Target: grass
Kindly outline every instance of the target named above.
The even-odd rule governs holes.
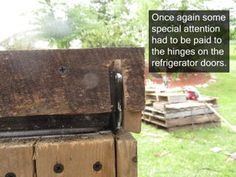
[[[142,134],[134,134],[134,135],[138,142],[139,168],[139,177],[236,177],[236,161],[227,161],[228,157],[228,154],[236,152],[236,133],[231,132],[224,124],[220,127],[216,128],[200,129],[192,131],[181,131],[169,133],[157,129],[149,125],[143,124],[142,130]],[[236,126],[236,61],[231,61],[231,73],[224,73],[216,74],[217,82],[204,89],[201,89],[201,93],[209,95],[216,96],[219,98],[220,112],[225,118]],[[223,149],[220,153],[215,153],[210,150],[214,147],[219,147]]]
[[[230,45],[230,59],[232,60],[236,60],[236,42],[234,41],[235,42],[231,42]]]

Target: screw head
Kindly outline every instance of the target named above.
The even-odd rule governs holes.
[[[5,177],[16,177],[15,173],[10,172],[6,174]]]
[[[94,171],[98,172],[99,171],[102,169],[102,165],[99,161],[95,163],[94,163],[93,167]]]
[[[54,165],[54,172],[57,173],[62,173],[64,170],[64,166],[62,164],[58,163]]]
[[[66,74],[68,70],[66,66],[60,66],[58,69],[58,70],[61,75],[65,75]]]

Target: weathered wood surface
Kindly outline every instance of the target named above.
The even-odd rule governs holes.
[[[187,109],[178,109],[166,110],[164,111],[158,110],[150,106],[146,106],[144,111],[142,112],[147,113],[152,113],[152,114],[164,119],[167,119],[178,118],[191,116],[205,114],[213,113],[212,109],[211,111],[205,104],[205,106],[195,107],[191,107]]]
[[[156,93],[157,97],[157,100],[160,102],[165,101],[163,102],[174,103],[181,103],[186,101],[186,95],[184,94],[176,93],[168,92],[166,93]]]
[[[37,177],[55,177],[59,176],[68,177],[80,176],[93,177],[115,177],[115,147],[114,138],[112,134],[108,134],[102,135],[97,134],[92,136],[88,135],[72,140],[68,139],[56,141],[52,140],[43,140],[36,143],[35,150],[35,157],[36,161]],[[63,170],[58,172],[54,170],[56,164],[63,166]]]
[[[161,112],[177,112],[185,110],[190,110],[194,108],[205,108],[207,107],[205,102],[197,101],[188,100],[188,101],[180,103],[176,103],[160,102],[154,102],[153,104],[153,108]],[[216,104],[212,105],[216,108],[217,106]]]
[[[144,113],[142,119],[146,121],[149,121],[153,123],[161,126],[167,128],[179,126],[189,125],[205,123],[214,122],[218,122],[221,120],[214,114],[197,115],[193,116],[181,118],[167,119],[162,119],[153,115],[149,113]]]
[[[160,123],[157,119],[150,119],[150,117],[148,116],[144,116],[142,120],[147,123],[151,124],[158,127],[158,128],[163,129],[167,131],[173,131],[185,129],[183,130],[189,130],[199,128],[200,128],[217,127],[221,125],[220,121],[211,121],[200,123],[187,124],[172,126],[168,127],[164,125],[161,121]]]
[[[15,138],[13,143],[11,139],[5,139],[0,141],[0,176],[4,176],[7,174],[14,174],[18,177],[59,177],[57,176],[66,177],[74,176],[83,177],[137,177],[137,143],[130,133],[121,130],[116,136],[110,132],[95,133],[72,136],[35,138],[28,140],[16,140]]]
[[[124,113],[124,117],[125,119],[123,121],[123,127],[126,131],[130,132],[134,132],[137,133],[141,132],[141,122],[142,112],[140,111],[132,112],[134,111],[125,111]]]
[[[0,141],[0,176],[3,177],[9,173],[14,174],[18,177],[137,177],[137,142],[130,134],[123,131],[120,131],[116,136],[110,132],[102,132],[89,134],[51,137],[33,138],[31,140],[27,140],[5,139]]]
[[[207,103],[215,105],[217,105],[217,98],[216,97],[206,96],[202,96],[199,98],[198,99],[199,102]]]
[[[130,133],[122,132],[120,132],[116,137],[116,154],[117,160],[116,158],[117,170],[117,177],[137,177],[137,142],[132,136]]]
[[[90,113],[102,113],[111,111],[111,104],[109,80],[109,71],[110,67],[115,60],[121,60],[122,70],[124,82],[124,106],[125,110],[140,111],[144,108],[144,60],[143,55],[145,51],[141,48],[106,48],[102,49],[90,49],[68,50],[48,50],[26,51],[8,51],[0,52],[0,117],[28,116],[37,115],[71,114]]]
[[[34,172],[33,161],[33,142],[25,142],[21,141],[15,142],[2,142],[1,140],[0,145],[0,176],[3,177],[9,176],[14,174],[18,177],[33,177]]]
[[[165,111],[166,105],[170,103],[167,102],[153,102],[152,107],[153,105],[153,108],[162,112]]]

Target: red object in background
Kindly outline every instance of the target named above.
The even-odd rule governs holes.
[[[186,91],[186,98],[189,100],[197,100],[198,96],[199,95],[195,95],[197,94],[193,91]]]

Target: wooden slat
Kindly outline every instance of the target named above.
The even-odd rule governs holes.
[[[157,91],[154,89],[145,88],[145,93],[155,93]]]
[[[116,137],[116,148],[117,166],[117,177],[137,177],[137,143],[130,133],[123,132],[119,132],[117,136]]]
[[[142,115],[141,111],[135,112],[129,111],[125,111],[124,113],[124,117],[125,119],[123,121],[123,127],[126,131],[138,133],[141,131],[141,119]]]
[[[36,157],[37,177],[78,177],[115,177],[115,147],[113,134],[109,133],[110,134],[99,135],[101,134],[87,135],[83,135],[83,136],[71,139],[47,140],[43,140],[37,143],[35,149],[36,153]],[[64,170],[60,173],[55,173],[54,168],[55,164],[61,164],[64,166]],[[97,171],[94,169],[98,168]]]
[[[198,99],[199,102],[207,103],[215,105],[217,105],[217,98],[215,97],[205,96],[203,96],[199,98]]]
[[[189,117],[181,118],[171,119],[167,119],[166,122],[167,127],[172,127],[186,125],[197,124],[201,123],[214,122],[218,122],[220,121],[218,117],[214,114],[212,113],[210,114],[198,115]]]
[[[161,126],[170,128],[171,127],[187,125],[203,123],[210,122],[219,122],[220,120],[216,115],[212,113],[211,114],[193,115],[195,116],[184,117],[169,119],[165,119],[161,117],[155,115],[151,113],[145,112],[143,112],[143,116],[142,119],[144,119],[153,123],[155,123]]]
[[[16,142],[12,142],[12,140],[9,140],[9,142],[0,142],[0,175],[1,177],[5,177],[5,175],[9,173],[13,173],[18,177],[33,177],[34,172],[33,157],[33,142],[22,142],[20,141]]]
[[[195,101],[185,101],[187,102],[179,103],[171,104],[167,104],[165,105],[165,109],[169,111],[177,111],[185,109],[198,108],[206,107],[207,106],[203,103],[202,103]]]
[[[153,104],[153,108],[159,111],[164,112],[165,110],[165,106],[170,103],[166,102],[154,102]]]
[[[145,109],[145,111],[152,113],[154,115],[158,115],[156,116],[162,117],[166,119],[179,118],[183,117],[187,117],[197,115],[213,113],[206,105],[201,105],[203,106],[190,107],[186,109],[178,109],[166,110],[164,111],[158,110],[150,106],[146,106]]]
[[[214,113],[208,108],[198,108],[200,109],[195,109],[182,111],[174,113],[169,113],[165,114],[165,118],[169,119],[176,118],[185,117],[204,114]]]
[[[161,123],[157,120],[153,119],[150,119],[145,116],[142,119],[144,122],[149,123],[153,125],[159,127],[157,128],[163,129],[167,131],[174,131],[183,129],[186,130],[198,128],[212,127],[216,127],[221,125],[222,124],[218,121],[208,122],[193,124],[180,125],[180,126],[167,127],[166,125]]]
[[[156,93],[157,97],[157,100],[160,102],[165,101],[163,102],[174,103],[178,103],[185,102],[186,100],[186,95],[184,94],[168,92],[169,93]]]
[[[171,112],[175,112],[183,110],[195,108],[199,108],[206,107],[205,103],[201,103],[197,101],[192,101],[188,100],[188,101],[180,103],[176,103],[162,102],[154,102],[153,104],[153,108],[159,111],[164,112],[166,111]]]
[[[144,120],[154,124],[157,125],[164,127],[167,127],[166,123],[167,122],[160,119],[154,118],[153,116],[146,114],[144,114],[142,118],[142,120]]]
[[[166,120],[165,117],[154,114],[150,112],[143,111],[142,114],[143,115],[152,116],[150,117],[161,119],[159,120],[164,120],[165,121]]]

